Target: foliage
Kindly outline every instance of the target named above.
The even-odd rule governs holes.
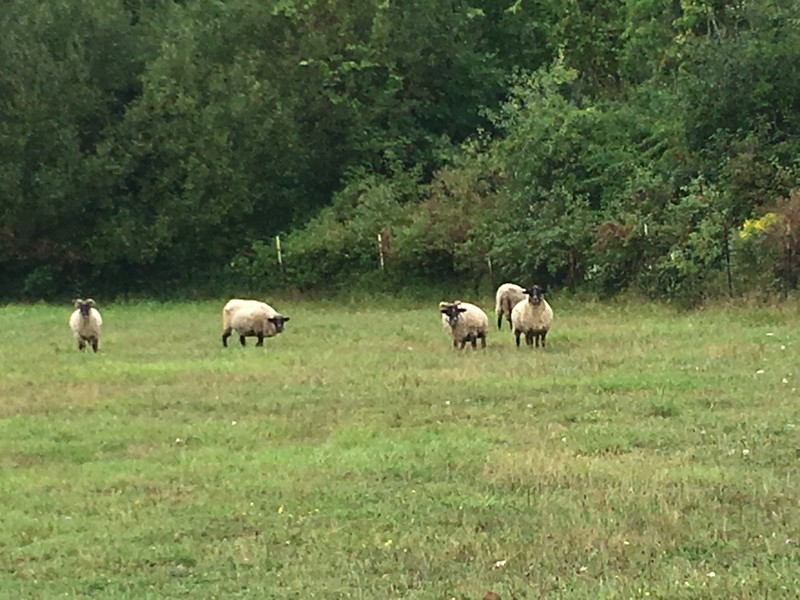
[[[796,288],[800,277],[800,203],[800,190],[794,188],[788,198],[780,198],[773,204],[773,209],[756,218],[746,219],[739,229],[735,247],[735,259],[744,286],[751,290],[778,291],[785,295],[791,290]]]
[[[800,186],[800,27],[800,5],[782,0],[754,3],[646,0],[507,0],[480,6],[468,0],[435,3],[325,0],[164,2],[117,0],[30,2],[10,0],[0,7],[0,61],[7,66],[0,73],[0,271],[6,296],[45,297],[86,289],[109,293],[227,286],[232,281],[301,287],[337,285],[374,273],[377,234],[386,231],[384,282],[538,280],[610,295],[631,287],[650,295],[690,301],[742,289],[747,271],[735,232],[744,220],[766,212]],[[761,273],[771,273],[783,294],[798,284],[777,241],[759,251]],[[276,234],[286,241],[286,268],[276,277],[272,250]]]

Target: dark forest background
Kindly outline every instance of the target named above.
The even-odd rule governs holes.
[[[797,287],[800,267],[800,4],[793,0],[472,0],[81,0],[4,0],[0,13],[0,297],[34,299],[73,293],[166,295],[355,286],[388,290],[458,281],[476,287],[504,281],[535,282],[605,295],[631,289],[652,297],[689,300],[756,291],[785,295]],[[275,236],[280,236],[282,264],[278,264]]]

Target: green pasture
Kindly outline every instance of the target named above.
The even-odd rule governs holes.
[[[720,306],[692,312],[637,302],[604,303],[551,299],[557,317],[545,350],[516,349],[508,329],[490,331],[487,350],[453,351],[432,299],[427,303],[394,299],[357,302],[274,301],[275,307],[291,317],[284,334],[265,341],[264,348],[221,345],[220,302],[98,304],[105,321],[99,354],[77,351],[68,327],[69,305],[5,305],[0,315],[0,598],[81,598],[438,599],[479,600],[490,590],[502,599],[701,598],[771,599],[800,597],[800,311],[796,304]]]

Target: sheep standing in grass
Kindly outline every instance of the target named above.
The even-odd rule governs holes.
[[[514,283],[504,283],[496,290],[496,304],[497,326],[500,330],[502,326],[502,320],[504,316],[508,321],[511,328],[511,313],[514,306],[520,301],[525,299],[524,288]]]
[[[488,318],[485,312],[477,306],[466,302],[457,301],[452,303],[440,302],[439,309],[442,316],[443,325],[451,334],[454,347],[463,349],[469,340],[473,348],[477,348],[477,340],[481,338],[481,347],[485,349],[488,330]]]
[[[223,346],[227,347],[227,341],[234,329],[239,334],[241,346],[246,346],[245,338],[255,336],[258,340],[255,346],[263,346],[263,338],[272,337],[284,331],[284,325],[290,318],[282,315],[268,304],[254,300],[232,299],[223,307],[223,327],[222,340]]]
[[[535,344],[538,348],[540,338],[542,348],[545,348],[545,340],[553,319],[553,310],[543,296],[547,290],[536,285],[523,291],[529,297],[521,301],[514,306],[511,315],[512,329],[514,333],[517,347],[519,347],[521,334],[525,334],[526,343],[530,348]]]
[[[75,311],[70,315],[69,324],[78,345],[79,350],[84,351],[87,342],[90,343],[94,352],[98,352],[99,337],[102,324],[102,319],[100,313],[95,307],[95,301],[90,298],[85,300],[77,298],[74,302]]]

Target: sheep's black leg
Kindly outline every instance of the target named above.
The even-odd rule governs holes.
[[[79,350],[83,351],[85,348],[85,341],[81,339],[81,340],[78,341],[78,346]]]
[[[462,350],[465,348],[467,340],[467,338],[463,338],[460,344],[460,348],[458,348]]]
[[[527,333],[526,331],[526,344],[528,347],[532,347],[534,342],[534,335],[532,332],[528,331]]]
[[[521,347],[520,346],[520,331],[514,331],[516,343],[517,348]]]
[[[510,315],[508,318],[509,326],[510,330],[514,331],[513,330],[513,324],[511,320]]]
[[[481,346],[482,348],[486,348],[486,337],[485,335],[481,335],[480,337],[481,341]]]
[[[547,331],[546,331],[541,334],[541,345],[543,349],[545,346],[545,341],[547,333]]]
[[[92,348],[95,353],[98,351],[98,343],[99,341],[97,337],[91,337],[90,340]]]
[[[240,336],[240,342],[242,346],[246,346],[245,336],[241,335]]]
[[[475,349],[477,348],[477,338],[476,336],[472,336],[471,339],[470,338],[472,348]]]
[[[223,331],[222,338],[222,342],[224,347],[227,347],[227,341],[229,337],[230,337],[232,333],[232,328],[228,328]]]
[[[256,346],[259,347],[263,346],[263,341],[264,337],[263,333],[258,333],[257,336],[257,340]]]
[[[458,347],[458,341],[455,339],[453,339],[453,347],[457,349]]]
[[[503,316],[501,312],[497,317],[497,325],[498,329],[501,329],[502,327],[502,318]]]

